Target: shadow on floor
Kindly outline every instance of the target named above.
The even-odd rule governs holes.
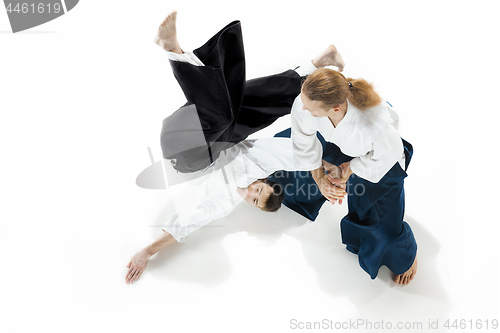
[[[418,272],[414,280],[407,286],[396,285],[392,280],[392,272],[384,266],[380,270],[377,278],[373,281],[359,266],[357,256],[347,251],[341,241],[339,221],[347,213],[347,205],[337,206],[325,205],[314,224],[287,208],[283,208],[275,213],[262,212],[249,205],[242,203],[229,215],[191,234],[185,243],[176,243],[153,257],[148,265],[149,273],[157,277],[183,281],[211,287],[221,284],[231,275],[232,269],[226,250],[222,245],[223,237],[239,232],[244,232],[267,245],[275,243],[285,234],[301,242],[305,259],[308,264],[317,274],[318,286],[327,294],[337,297],[345,297],[361,311],[365,311],[371,315],[387,315],[387,309],[399,313],[398,318],[404,318],[403,306],[406,295],[411,295],[423,298],[428,306],[426,313],[432,313],[434,317],[445,318],[451,305],[437,273],[436,257],[440,249],[440,243],[418,222],[409,216],[405,218],[412,228],[418,244]],[[160,228],[165,218],[172,209],[172,204],[162,204],[169,201],[164,195],[159,201],[157,212],[153,215],[152,232],[155,238],[161,233]],[[393,303],[383,307],[375,306],[386,298]],[[394,303],[394,299],[401,300]]]

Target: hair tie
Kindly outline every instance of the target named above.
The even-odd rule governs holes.
[[[348,82],[350,89],[354,88],[353,87],[352,83],[349,81]]]

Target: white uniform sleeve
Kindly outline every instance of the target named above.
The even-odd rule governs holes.
[[[402,141],[397,131],[392,124],[388,124],[380,136],[373,142],[371,151],[366,154],[366,155],[354,158],[350,163],[350,167],[353,173],[362,178],[374,183],[378,183],[387,172],[400,160],[403,153],[403,146]]]
[[[247,154],[245,154],[245,167],[247,176],[249,180],[266,178],[277,170],[294,171],[298,170],[297,164],[294,160],[293,150],[293,146],[291,138],[275,137],[273,138],[269,138],[257,139],[254,143],[253,147],[249,149]]]
[[[170,206],[167,213],[173,215],[168,218],[161,229],[168,232],[179,242],[183,242],[185,237],[194,231],[208,224],[214,220],[225,216],[234,210],[240,199],[237,195],[235,186],[234,194],[230,189],[229,185],[225,183],[224,177],[224,173],[219,170],[206,175],[184,183],[178,184],[169,188],[171,202],[168,203]],[[228,177],[228,182],[232,182],[231,172]]]
[[[186,236],[187,236],[194,231],[199,229],[205,226],[214,220],[225,217],[232,211],[234,207],[230,209],[218,209],[216,199],[205,202],[190,211],[184,211],[171,217],[164,225],[161,229],[169,233],[179,242],[184,242]]]
[[[167,52],[170,60],[184,62],[189,63],[195,66],[204,66],[203,62],[193,53],[191,52],[185,52],[182,54],[178,54],[171,52]]]
[[[194,209],[189,211],[185,211],[179,214],[175,214],[170,220],[166,222],[161,229],[169,233],[179,242],[184,242],[186,236],[212,222],[213,220],[221,218],[228,215],[230,211],[218,214],[214,214],[215,212],[208,207],[199,206]]]
[[[184,242],[186,236],[187,236],[194,231],[208,224],[213,221],[212,215],[210,211],[204,207],[199,206],[194,209],[190,211],[186,211],[178,214],[173,215],[164,225],[161,229],[169,233],[179,242]]]
[[[306,120],[307,114],[305,114],[306,111],[302,109],[303,104],[299,95],[295,100],[292,107],[291,118],[291,136],[293,143],[293,148],[294,162],[297,167],[297,171],[310,171],[319,168],[322,164],[322,160],[323,148],[319,140],[316,135],[317,131],[309,126]]]

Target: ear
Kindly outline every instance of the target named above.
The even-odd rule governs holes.
[[[330,110],[334,112],[339,112],[343,109],[342,108],[340,104],[335,106],[331,109]]]

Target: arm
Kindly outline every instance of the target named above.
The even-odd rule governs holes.
[[[322,160],[323,148],[316,135],[317,131],[306,124],[306,120],[307,116],[302,109],[303,105],[299,95],[294,102],[292,109],[292,127],[293,155],[299,170],[310,170],[313,178],[317,184],[323,196],[333,204],[338,200],[342,200],[346,194],[344,185],[335,186],[326,177],[324,165],[328,165],[326,169],[334,170],[334,166]]]
[[[327,176],[328,181],[333,184],[337,186],[340,186],[344,188],[346,187],[346,184],[349,178],[353,173],[350,167],[350,162],[345,162],[338,167],[339,171],[338,176],[334,177],[333,175],[329,174]]]
[[[148,261],[150,257],[161,250],[167,246],[177,242],[173,236],[167,232],[163,232],[163,233],[157,240],[134,255],[129,263],[125,268],[129,268],[126,278],[126,283],[131,283],[137,280],[145,269]]]
[[[374,183],[378,183],[384,176],[401,158],[403,154],[403,147],[401,138],[395,128],[389,124],[381,134],[372,144],[372,149],[366,154],[355,158],[349,162],[344,163],[339,166],[342,173],[341,177],[335,179],[328,174],[328,180],[335,185],[345,185],[349,178],[353,173],[362,178]]]
[[[345,189],[345,184],[337,184],[335,185],[329,180],[337,178],[330,173],[325,174],[325,167],[321,166],[316,169],[311,171],[312,176],[319,188],[324,197],[328,200],[333,204],[338,201],[340,205],[346,194]],[[340,171],[336,171],[332,173],[335,174],[340,174]],[[338,169],[338,167],[331,165],[333,167]]]
[[[218,218],[226,215],[230,212],[224,212],[218,216],[214,216],[216,210],[212,211],[200,205],[188,212],[183,212],[179,214],[175,214],[162,228],[163,234],[155,241],[134,255],[129,263],[126,267],[129,268],[126,277],[126,283],[132,283],[138,279],[146,268],[148,261],[150,257],[164,248],[176,242],[183,242],[185,237],[191,232],[200,228],[211,222],[214,218]]]
[[[292,107],[291,116],[291,134],[294,160],[297,170],[304,171],[308,171],[315,170],[322,166],[322,162],[323,148],[319,140],[316,135],[318,131],[314,128],[314,125],[309,123],[311,119],[309,119],[308,111],[302,110],[303,104],[299,95],[295,100]]]
[[[373,142],[371,151],[364,155],[354,158],[349,165],[351,172],[362,178],[374,183],[378,183],[391,168],[401,159],[404,150],[402,141],[396,129],[390,124],[388,124],[378,138]]]
[[[207,178],[179,184],[170,188],[171,192],[172,201],[166,204],[174,207],[168,211],[174,213],[163,226],[164,233],[155,241],[134,255],[126,267],[129,269],[126,276],[126,283],[131,283],[138,279],[146,267],[148,261],[151,256],[168,246],[177,242],[183,242],[185,237],[192,232],[204,226],[213,220],[225,216],[235,208],[230,199],[230,194],[225,192],[225,186],[215,186],[225,182],[224,181],[221,174],[212,174]],[[176,200],[180,201],[185,200],[182,194],[184,186],[190,189],[192,194],[199,194],[204,193],[204,189],[213,189],[213,191],[205,196],[197,203],[193,202],[193,207],[184,207],[175,205]],[[195,199],[196,195],[191,195],[191,202]],[[200,184],[205,186],[196,186],[196,182],[200,182]]]

